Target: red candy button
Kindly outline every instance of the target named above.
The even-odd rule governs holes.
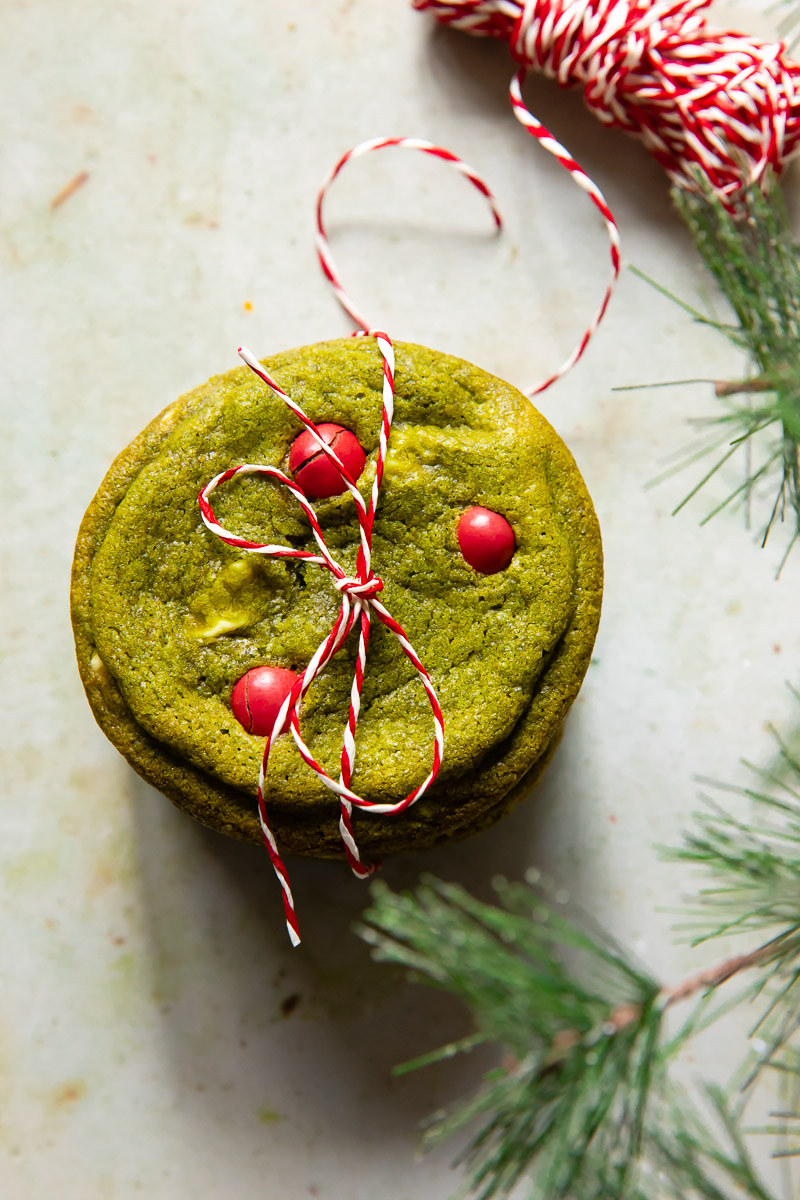
[[[288,463],[289,470],[309,498],[320,499],[344,493],[347,487],[338,470],[319,447],[310,431],[306,429],[292,443]],[[354,433],[338,424],[324,423],[316,427],[323,439],[335,452],[353,479],[357,480],[364,468],[366,456]]]
[[[516,550],[516,540],[514,532],[508,521],[501,515],[483,507],[474,506],[463,513],[458,523],[457,534],[462,555],[468,564],[481,574],[491,574],[499,572],[508,566]]]
[[[260,737],[268,737],[283,702],[299,678],[293,671],[277,667],[261,666],[250,670],[236,683],[231,696],[233,714],[246,731]],[[285,733],[289,728],[288,716],[281,732]]]

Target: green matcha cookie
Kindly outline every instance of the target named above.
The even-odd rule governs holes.
[[[444,714],[445,745],[442,769],[432,788],[406,813],[390,817],[354,812],[355,835],[365,858],[420,847],[482,828],[507,811],[543,766],[588,665],[599,618],[602,584],[601,539],[591,502],[573,459],[551,427],[515,388],[463,361],[401,342],[396,348],[395,415],[373,537],[373,570],[385,582],[381,600],[404,629],[431,677]],[[255,796],[264,739],[247,732],[232,713],[231,696],[237,681],[257,665],[301,671],[334,623],[340,602],[329,571],[292,559],[274,560],[227,546],[202,524],[197,492],[216,474],[244,462],[286,466],[301,424],[258,378],[243,366],[213,380],[170,405],[114,462],[81,524],[73,570],[72,611],[79,665],[89,701],[104,732],[140,774],[198,820],[231,836],[260,841]],[[386,628],[374,621],[358,726],[354,791],[376,803],[397,803],[428,774],[432,740],[431,710],[415,672]],[[381,411],[382,365],[374,341],[346,339],[286,352],[266,361],[267,369],[316,424],[330,422],[352,432],[368,457],[358,485],[365,496],[373,481]],[[337,800],[302,761],[290,735],[273,744],[265,796],[270,824],[282,852],[341,858]],[[307,520],[295,498],[268,478],[240,477],[214,494],[219,523],[250,540],[316,550]],[[336,777],[356,654],[356,635],[307,692],[300,729],[315,758]],[[468,564],[460,546],[459,522],[476,505],[506,519],[517,543],[507,567],[485,575]],[[349,574],[354,572],[358,537],[352,498],[347,493],[313,502],[331,552]]]

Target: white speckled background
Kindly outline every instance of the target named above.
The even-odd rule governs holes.
[[[70,556],[79,520],[112,457],[174,396],[235,363],[239,341],[262,354],[349,331],[317,271],[312,248],[312,205],[318,182],[344,148],[368,136],[398,132],[439,140],[475,164],[497,192],[509,229],[494,240],[479,199],[440,165],[391,152],[354,165],[338,184],[329,209],[334,251],[358,300],[395,335],[461,354],[525,387],[564,358],[599,299],[608,269],[604,230],[585,197],[511,119],[504,94],[511,67],[504,47],[437,31],[402,0],[309,0],[292,6],[261,0],[5,0],[0,51],[3,442],[2,741],[4,799],[0,817],[0,1189],[4,1200],[113,1200],[235,1197],[239,1200],[442,1200],[456,1189],[447,1154],[415,1158],[418,1121],[469,1085],[483,1064],[467,1060],[394,1081],[389,1067],[467,1029],[458,1007],[375,965],[351,931],[367,892],[334,865],[291,864],[306,942],[289,951],[267,858],[198,828],[137,779],[94,726],[74,665],[67,605]],[[674,840],[696,798],[696,773],[742,781],[741,754],[762,761],[771,751],[763,723],[796,719],[783,680],[797,677],[799,552],[776,584],[779,543],[762,553],[735,513],[697,524],[721,488],[675,519],[668,513],[696,479],[690,472],[649,491],[644,486],[691,437],[686,420],[714,407],[707,388],[611,393],[616,385],[691,376],[731,377],[738,370],[726,345],[626,271],[602,334],[573,375],[543,398],[542,409],[570,444],[592,491],[604,529],[608,591],[595,660],[555,762],[535,796],[502,825],[472,842],[387,865],[385,878],[399,886],[430,869],[485,891],[492,874],[542,866],[668,980],[702,961],[671,942],[669,911],[692,881],[658,859],[652,843]],[[598,126],[573,96],[532,80],[528,99],[602,186],[621,224],[625,258],[690,300],[707,286],[697,258],[669,204],[662,172],[634,145]],[[689,1069],[732,1066],[743,1047],[721,1030]],[[753,2],[736,10],[740,25],[770,33],[768,20]],[[89,181],[54,211],[50,201],[81,170]]]

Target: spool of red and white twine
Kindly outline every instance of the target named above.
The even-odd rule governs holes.
[[[708,30],[703,13],[712,0],[412,0],[414,9],[430,12],[442,23],[475,35],[505,39],[520,67],[509,85],[514,116],[573,173],[575,162],[525,107],[521,92],[527,71],[540,71],[566,87],[582,87],[587,106],[604,123],[639,137],[677,185],[694,189],[700,176],[730,209],[736,208],[739,192],[762,179],[768,167],[778,173],[800,142],[800,65],[787,58],[784,43],[768,43],[738,32]]]

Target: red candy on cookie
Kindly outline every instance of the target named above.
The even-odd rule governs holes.
[[[457,535],[462,554],[467,563],[481,574],[493,574],[505,569],[510,563],[516,548],[515,534],[509,522],[501,515],[483,507],[475,506],[464,512],[458,522]]]
[[[299,678],[293,671],[277,667],[261,666],[253,668],[238,680],[232,692],[232,706],[233,714],[246,731],[260,737],[268,737],[281,706]],[[288,716],[280,733],[288,732],[289,727]]]
[[[289,471],[310,499],[323,499],[344,493],[347,487],[338,470],[321,449],[309,430],[305,429],[292,443],[288,463]],[[317,428],[324,441],[332,448],[352,478],[357,480],[364,468],[366,456],[354,433],[338,424],[322,423]]]

